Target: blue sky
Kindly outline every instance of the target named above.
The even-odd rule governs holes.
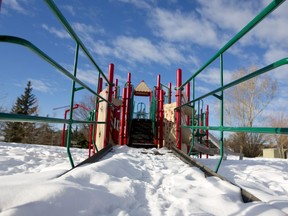
[[[103,71],[107,71],[109,63],[114,63],[116,76],[119,80],[121,87],[126,80],[128,71],[132,72],[132,81],[135,86],[143,79],[151,88],[156,85],[156,76],[160,73],[162,83],[166,84],[171,81],[175,85],[177,68],[181,68],[183,72],[183,80],[187,79],[221,48],[228,41],[270,2],[266,0],[250,1],[226,0],[196,1],[186,0],[92,0],[55,0],[55,2],[95,59]],[[46,115],[59,117],[63,115],[64,110],[53,110],[53,108],[68,105],[70,98],[71,81],[66,78],[45,62],[25,48],[14,45],[1,43],[0,48],[1,53],[0,68],[1,77],[0,84],[0,105],[10,110],[16,99],[23,92],[28,80],[32,81],[34,93],[38,99],[40,115]],[[0,34],[17,36],[28,40],[71,71],[73,65],[75,44],[63,27],[57,20],[44,1],[36,0],[3,0],[0,16]],[[288,3],[284,2],[280,7],[246,36],[224,56],[225,78],[225,83],[229,82],[233,73],[241,68],[248,68],[252,66],[262,67],[280,59],[288,56],[288,31],[287,27],[288,15]],[[273,104],[266,111],[267,115],[275,110],[287,111],[288,104],[287,99],[288,94],[286,82],[287,66],[272,73],[279,82],[280,88]],[[219,62],[215,61],[198,79],[199,84],[196,89],[196,95],[207,92],[219,86]],[[96,72],[92,65],[84,56],[80,54],[78,77],[94,89],[97,78]],[[76,94],[76,102],[81,100],[89,93],[84,91]]]

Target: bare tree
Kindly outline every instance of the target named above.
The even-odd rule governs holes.
[[[270,136],[270,137],[272,144],[276,144],[277,146],[278,151],[281,158],[285,158],[285,149],[287,149],[288,147],[288,137],[287,135],[279,134],[274,134]],[[272,127],[281,127],[279,128],[287,127],[287,123],[288,119],[285,115],[284,113],[281,113],[276,116],[270,117],[270,123]]]
[[[274,97],[277,90],[277,81],[270,76],[266,74],[254,78],[244,82],[230,89],[225,92],[225,123],[229,125],[240,126],[245,127],[251,127],[254,125],[255,121],[263,111],[267,107]],[[240,153],[244,153],[245,156],[250,156],[250,157],[259,155],[259,148],[261,151],[264,141],[264,136],[260,134],[246,133],[235,133],[235,135],[229,137],[234,142],[228,142],[229,146],[235,149],[239,149]],[[248,70],[241,70],[237,72],[231,77],[235,80],[247,75],[250,73]],[[252,67],[250,71],[256,71],[255,67]],[[236,147],[232,145],[240,145],[239,148],[234,148]]]
[[[267,75],[261,75],[240,84],[228,90],[225,95],[225,116],[227,117],[226,122],[227,124],[231,124],[239,126],[247,126],[252,127],[255,120],[259,115],[269,104],[275,96],[277,89],[277,81],[270,76],[266,74]],[[231,77],[234,79],[238,79],[250,73],[248,70],[240,70]],[[255,71],[255,67],[252,67],[250,71]]]

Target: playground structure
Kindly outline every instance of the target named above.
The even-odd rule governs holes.
[[[228,131],[233,132],[265,133],[276,134],[288,134],[288,128],[248,127],[228,127],[224,125],[224,90],[232,87],[281,66],[288,64],[288,57],[272,63],[232,82],[224,85],[223,78],[223,54],[269,14],[286,0],[274,0],[226,44],[221,49],[187,80],[182,83],[182,69],[177,69],[176,74],[176,102],[171,102],[172,90],[172,83],[165,84],[161,83],[161,76],[157,76],[156,86],[151,91],[143,80],[135,89],[132,83],[132,74],[128,73],[127,81],[122,90],[122,95],[119,94],[118,80],[114,80],[114,64],[109,65],[107,78],[75,32],[52,0],[44,0],[64,26],[76,44],[73,74],[71,73],[29,41],[17,37],[0,35],[0,42],[11,43],[21,45],[29,49],[53,66],[72,81],[70,107],[65,114],[64,119],[35,116],[29,116],[7,113],[0,113],[0,121],[58,123],[63,125],[63,134],[65,134],[67,124],[67,137],[63,135],[61,144],[66,146],[68,155],[72,168],[75,167],[70,149],[71,145],[71,132],[73,124],[89,124],[90,128],[88,157],[92,157],[113,144],[126,145],[133,147],[160,147],[176,148],[189,156],[198,154],[200,158],[204,153],[206,157],[210,155],[219,154],[220,158],[216,168],[217,173],[225,154],[236,154],[224,148],[224,132]],[[196,77],[218,58],[220,62],[220,87],[196,98],[194,93],[197,87]],[[73,115],[73,110],[81,106],[74,103],[74,95],[83,88],[96,97],[95,107],[90,112],[90,120],[74,120]],[[77,78],[77,67],[80,48],[98,72],[98,82],[95,91],[83,82]],[[216,126],[209,125],[209,105],[204,106],[203,100],[209,96],[213,96],[220,101],[220,125]],[[150,108],[147,114],[145,104],[134,104],[134,96],[146,96],[150,98]],[[219,139],[212,135],[209,131],[218,131],[220,135]],[[104,83],[107,87],[103,90]]]

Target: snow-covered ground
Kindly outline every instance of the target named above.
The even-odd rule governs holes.
[[[255,195],[268,202],[262,202],[242,203],[239,188],[213,177],[205,178],[202,172],[195,167],[191,167],[181,161],[167,149],[156,150],[132,149],[125,146],[117,146],[99,162],[82,166],[75,169],[58,178],[56,177],[70,167],[65,148],[34,145],[0,143],[0,215],[38,216],[75,215],[138,215],[237,215],[288,215],[288,179],[287,160],[246,159],[242,161],[234,160],[224,161],[219,173],[233,181],[254,191]],[[76,164],[85,159],[87,155],[87,150],[72,149],[72,154]],[[213,162],[215,167],[214,159],[200,161],[209,165]]]

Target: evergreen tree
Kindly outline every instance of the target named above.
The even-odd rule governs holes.
[[[9,122],[8,122],[5,126],[4,133],[5,131],[5,141],[10,142],[14,142],[33,143],[34,139],[35,125],[34,123]],[[11,110],[11,113],[17,114],[30,115],[36,115],[37,113],[38,107],[36,103],[37,103],[37,99],[33,93],[32,95],[32,88],[31,81],[28,81],[27,85],[23,94],[19,97],[17,97],[17,99],[14,105]]]
[[[51,126],[47,123],[41,123],[43,124],[38,124],[37,129],[36,127],[36,131],[35,142],[33,142],[37,144],[48,145],[53,145],[53,144],[55,133]]]

